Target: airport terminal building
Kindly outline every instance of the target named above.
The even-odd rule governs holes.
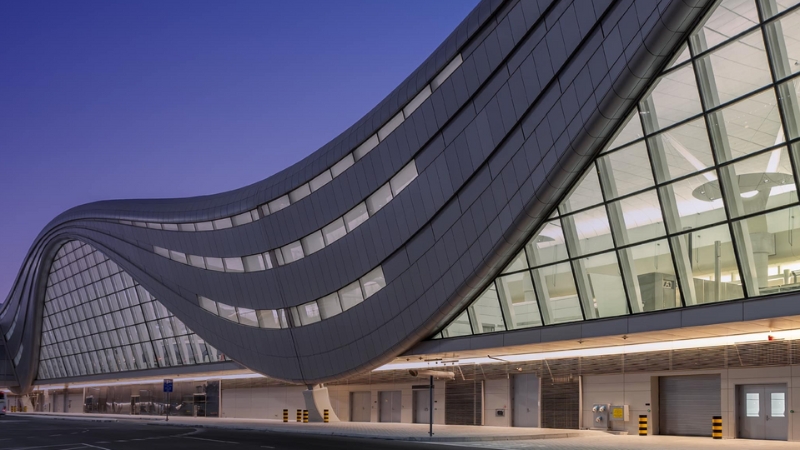
[[[306,409],[316,421],[324,408],[341,421],[427,423],[430,410],[425,370],[449,373],[434,383],[434,423],[638,431],[640,416],[647,416],[649,434],[712,436],[712,418],[721,416],[725,438],[800,440],[800,330],[800,0],[483,0],[417,70],[357,123],[302,161],[267,179],[238,190],[197,198],[100,202],[76,207],[55,218],[36,238],[0,311],[0,385],[8,389],[11,405],[33,411],[205,416],[280,419],[284,410]],[[169,403],[162,388],[162,378],[175,379]]]

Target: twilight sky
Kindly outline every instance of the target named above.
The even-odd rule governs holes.
[[[418,66],[477,4],[478,0],[386,0],[200,1],[54,1],[2,0],[0,8],[0,302],[5,300],[25,255],[37,234],[52,218],[72,206],[103,199],[177,197],[217,193],[256,182],[302,159],[358,120]]]

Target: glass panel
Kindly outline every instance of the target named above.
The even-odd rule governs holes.
[[[309,182],[309,186],[312,192],[316,191],[332,180],[331,174],[329,170],[326,170]]]
[[[530,240],[526,246],[527,254],[531,267],[542,265],[567,259],[568,256],[561,224],[557,219],[546,223],[542,229]]]
[[[468,309],[468,313],[471,318],[472,326],[472,330],[474,334],[488,333],[506,330],[496,290],[493,283],[477,300],[473,302]]]
[[[233,226],[230,218],[224,218],[216,220],[213,221],[214,229],[218,230],[230,228]]]
[[[235,307],[218,302],[217,303],[219,311],[219,316],[228,320],[238,323],[238,319]]]
[[[236,273],[240,273],[244,272],[244,267],[242,259],[239,257],[233,257],[229,258],[224,258],[224,264],[226,272]]]
[[[414,161],[413,160],[404,167],[390,180],[390,184],[393,195],[396,196],[417,177],[417,169]]]
[[[712,113],[709,117],[717,157],[720,162],[725,162],[780,143],[784,141],[780,119],[774,92],[770,89]]]
[[[353,155],[356,161],[359,160],[377,146],[379,142],[378,135],[374,134],[363,143],[353,151]]]
[[[213,223],[209,221],[210,222],[204,222],[196,223],[195,226],[197,231],[212,231],[214,230]]]
[[[348,154],[333,166],[331,168],[331,173],[334,178],[338,176],[342,173],[348,168],[354,164],[354,159],[352,153]]]
[[[174,261],[179,262],[183,264],[187,264],[188,262],[185,254],[181,252],[170,250],[170,258]],[[109,291],[112,292],[114,291]]]
[[[349,211],[343,216],[348,232],[352,231],[354,229],[369,218],[369,214],[368,214],[366,205],[363,201],[355,207]]]
[[[258,319],[254,310],[240,307],[236,309],[238,310],[239,322],[243,325],[255,327],[259,327]]]
[[[704,118],[699,118],[649,138],[648,141],[651,152],[659,152],[653,159],[656,176],[659,182],[664,182],[679,177],[703,170],[714,165],[711,147],[708,138],[708,133]],[[666,166],[659,169],[659,164]]]
[[[692,65],[675,70],[660,78],[652,91],[643,104],[653,102],[656,111],[650,111],[642,106],[642,110],[651,115],[655,115],[656,119],[653,124],[653,131],[664,128],[700,113],[701,106],[694,73]]]
[[[716,174],[713,170],[705,173],[676,182],[661,188],[661,195],[664,202],[664,209],[667,216],[667,227],[670,233],[674,233],[723,221],[727,219]]]
[[[388,183],[382,186],[371,195],[367,198],[366,203],[367,209],[371,217],[373,215],[392,200],[392,196],[391,189]]]
[[[571,265],[567,262],[536,269],[532,271],[534,283],[541,306],[542,315],[546,325],[584,320],[574,281]]]
[[[782,18],[779,20],[766,25],[768,36],[775,36],[774,40],[768,38],[772,52],[777,76],[779,79],[791,75],[800,71],[800,64],[797,63],[800,58],[800,11],[795,11]],[[772,3],[770,2],[763,2],[766,4]]]
[[[733,188],[739,192],[739,199],[734,198],[735,192],[726,192],[726,201],[732,217],[754,213],[796,202],[797,194],[791,165],[786,147],[760,154],[735,163],[730,167],[721,169],[721,173],[738,181]],[[733,206],[736,201],[736,207]]]
[[[760,397],[759,393],[746,393],[746,417],[760,417]]]
[[[520,251],[507,267],[502,271],[503,274],[507,273],[516,272],[528,268],[526,256],[524,251]]]
[[[532,281],[530,272],[526,271],[521,273],[504,276],[497,279],[497,289],[499,296],[499,302],[504,314],[506,326],[509,330],[525,328],[537,326],[541,326],[542,322],[535,291]]]
[[[762,37],[762,33],[759,29],[734,42],[724,46],[703,57],[701,61],[706,64],[710,64],[713,74],[714,93],[706,93],[706,107],[710,108],[726,103],[766,85],[771,83],[772,79]]]
[[[311,194],[311,190],[307,182],[289,193],[289,198],[292,203],[294,203]]]
[[[733,229],[742,231],[742,239],[737,239],[738,251],[743,260],[751,260],[755,268],[755,273],[752,279],[752,284],[758,287],[758,295],[763,295],[800,289],[800,281],[798,277],[800,273],[800,241],[796,247],[794,241],[794,232],[800,228],[800,208],[794,207],[747,219],[737,224]]]
[[[443,337],[448,338],[463,336],[468,336],[472,334],[468,316],[467,311],[464,311],[449,325],[442,331]]]
[[[781,392],[771,392],[770,395],[770,402],[771,406],[770,410],[771,414],[771,417],[785,417],[786,405],[785,393]]]
[[[320,317],[324,320],[339,314],[342,312],[341,304],[337,293],[335,292],[316,301],[320,311]]]
[[[705,41],[705,46],[700,46],[694,45],[695,53],[711,48],[726,41],[732,36],[736,35],[758,24],[759,20],[757,11],[753,0],[723,0],[714,10],[699,33],[700,37]],[[695,40],[691,41],[696,44]]]
[[[604,196],[609,200],[654,186],[654,184],[650,162],[644,141],[616,151],[598,159],[597,166],[602,180]]]
[[[320,314],[316,301],[313,301],[299,306],[298,305],[297,309],[300,321],[302,325],[307,325],[321,321]]]
[[[324,248],[325,244],[322,235],[321,231],[316,231],[302,238],[301,242],[303,249],[305,255],[309,255],[314,253]]]
[[[302,246],[300,241],[295,241],[281,248],[281,251],[285,265],[303,258],[304,256]]]
[[[243,213],[233,217],[232,222],[234,226],[238,226],[253,222],[253,218],[250,211]]]
[[[360,284],[356,281],[338,291],[339,296],[341,300],[342,309],[345,311],[355,306],[363,301],[363,295]]]
[[[788,81],[778,86],[778,90],[783,114],[787,123],[787,129],[789,138],[794,139],[800,137],[800,103],[797,98],[800,97],[800,77]],[[776,135],[776,140],[780,139]]]
[[[222,272],[224,272],[224,267],[222,258],[210,257],[205,257],[206,266],[208,270],[212,270]]]
[[[588,168],[583,177],[566,197],[559,207],[559,210],[564,214],[582,209],[601,203],[603,200],[597,173],[593,164]]]
[[[322,229],[323,234],[325,239],[326,245],[329,245],[341,238],[347,233],[344,223],[344,221],[342,218],[338,218]]]
[[[179,230],[185,232],[191,232],[196,231],[195,224],[193,223],[184,223],[177,225],[179,226]]]
[[[218,316],[217,303],[212,300],[202,296],[198,296],[201,307],[206,310]]]
[[[609,146],[607,147],[606,151],[612,150],[622,146],[642,137],[643,137],[643,132],[637,109],[634,109],[625,120],[624,124],[620,129]]]
[[[629,286],[628,292],[634,312],[646,312],[681,307],[680,293],[674,268],[669,242],[665,239],[640,245],[619,251],[619,260],[630,259],[633,277],[633,286]]]
[[[687,306],[738,299],[744,296],[741,279],[730,235],[729,229],[727,225],[718,226],[670,238],[672,250],[677,252],[687,248],[689,255],[676,254],[675,259],[680,261],[688,260],[689,264],[684,270],[693,280],[688,285],[693,292],[684,287],[683,294]]]
[[[278,198],[268,203],[269,209],[271,213],[274,213],[289,206],[290,204],[290,200],[288,194]]]
[[[613,245],[610,229],[605,207],[601,206],[570,216],[562,217],[562,224],[564,228],[565,237],[569,243],[569,249],[570,255],[575,256],[588,254],[610,249]],[[570,232],[571,228],[575,231]]]
[[[275,329],[281,329],[281,324],[279,318],[278,312],[274,310],[258,310],[257,313],[260,328]]]
[[[612,220],[617,245],[623,245],[655,238],[666,235],[661,211],[658,196],[654,189],[646,192],[629,197],[609,205],[609,213],[613,217],[615,213],[622,216],[622,224]]]
[[[202,256],[192,255],[188,255],[188,260],[190,265],[203,269],[206,269],[205,261],[203,257]]]
[[[670,66],[670,68],[676,67],[689,60],[691,56],[688,46],[686,44],[682,44],[681,48],[676,53],[675,59]]]
[[[574,262],[579,282],[589,282],[584,291],[587,298],[583,305],[591,310],[586,312],[586,317],[598,318],[619,316],[628,314],[628,305],[617,258],[615,253],[612,252],[581,259]],[[584,295],[582,289],[580,295]]]
[[[242,258],[244,268],[246,272],[250,272],[261,271],[266,270],[266,268],[263,257],[260,253],[255,255],[252,255]]]
[[[377,292],[381,289],[386,286],[386,284],[381,267],[377,267],[379,268],[374,269],[361,278],[361,282],[363,286],[364,290],[365,298],[368,298]]]
[[[169,251],[168,249],[156,246],[154,246],[154,252],[158,255],[166,258],[170,258]]]

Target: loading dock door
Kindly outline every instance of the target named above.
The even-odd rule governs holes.
[[[379,391],[379,416],[380,422],[395,423],[401,422],[401,400],[402,398],[401,391]]]
[[[711,425],[713,416],[721,416],[721,383],[719,375],[695,375],[691,376],[659,377],[659,418],[660,434],[665,435],[694,436],[711,436]]]
[[[535,374],[517,374],[513,376],[513,426],[518,427],[539,427],[539,381]]]
[[[364,392],[351,392],[350,396],[351,416],[351,422],[371,422],[371,392],[366,391]]]

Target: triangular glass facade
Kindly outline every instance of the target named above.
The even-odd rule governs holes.
[[[800,212],[796,169],[800,163],[800,13],[797,0],[723,0],[678,50],[673,60],[559,206],[496,279],[458,317],[435,336],[442,338],[518,329],[677,308],[800,290]]]

